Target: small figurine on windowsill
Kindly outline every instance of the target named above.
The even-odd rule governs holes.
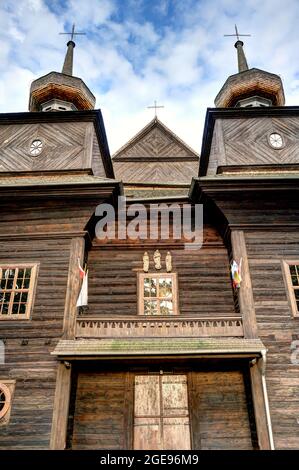
[[[148,253],[146,251],[143,256],[143,270],[144,272],[148,272],[149,270],[149,262],[150,262]]]
[[[161,268],[161,255],[159,251],[160,250],[156,250],[154,253],[153,260],[154,258],[155,269],[160,270]]]
[[[166,265],[166,270],[167,272],[171,272],[172,270],[172,257],[170,252],[168,251],[165,259]]]

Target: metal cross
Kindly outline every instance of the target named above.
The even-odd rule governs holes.
[[[154,106],[149,106],[146,108],[151,109],[155,109],[155,117],[157,117],[157,109],[162,108],[164,108],[164,106],[161,106],[157,105],[157,101],[155,99],[154,104]]]
[[[235,34],[226,34],[223,36],[228,37],[237,37],[238,42],[240,40],[240,36],[246,36],[248,37],[252,35],[248,34],[240,34],[238,31],[237,25],[235,25]]]
[[[73,41],[74,36],[77,35],[84,35],[87,33],[81,32],[75,32],[75,24],[73,24],[72,29],[73,30],[69,33],[60,33],[58,34],[65,35],[71,35],[71,39],[69,40]]]

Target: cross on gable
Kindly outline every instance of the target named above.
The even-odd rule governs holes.
[[[163,107],[165,106],[157,105],[157,101],[155,99],[154,104],[153,106],[149,106],[146,108],[151,109],[155,109],[155,117],[157,117],[157,109],[161,108],[165,108]]]

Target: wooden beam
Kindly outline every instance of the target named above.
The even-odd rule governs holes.
[[[75,339],[75,334],[77,310],[76,305],[79,293],[80,287],[80,282],[78,264],[78,258],[82,266],[83,265],[85,246],[85,241],[83,237],[76,237],[71,240],[69,267],[67,289],[64,313],[63,336],[64,339]]]
[[[254,408],[255,420],[256,425],[259,448],[261,450],[271,450],[270,442],[268,425],[266,412],[265,399],[262,382],[262,374],[260,366],[261,359],[257,360],[251,361],[250,368],[250,372],[251,388]]]
[[[71,366],[68,362],[67,365],[63,362],[58,364],[56,383],[54,402],[54,410],[53,414],[50,447],[51,450],[61,450],[65,449],[67,429],[68,416],[70,396],[71,380]]]
[[[71,383],[71,364],[62,362],[58,364],[52,423],[50,446],[51,449],[62,450],[65,448],[70,397]],[[64,312],[63,333],[63,338],[68,339],[75,339],[75,334],[77,310],[76,304],[79,293],[80,286],[80,282],[78,264],[78,258],[82,266],[84,257],[85,241],[83,237],[76,237],[71,240],[67,289]]]
[[[240,230],[231,231],[231,242],[233,258],[239,263],[242,258],[242,267],[241,271],[242,279],[241,285],[238,291],[239,306],[243,321],[244,337],[247,338],[258,338],[258,332],[255,311],[252,286],[245,239],[244,232]]]

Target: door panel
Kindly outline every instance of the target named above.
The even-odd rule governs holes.
[[[127,373],[115,372],[100,373],[96,372],[81,372],[78,377],[72,441],[72,448],[81,450],[106,449],[125,449],[130,448],[131,444],[130,439],[130,429],[132,424],[128,419],[128,415],[132,413],[130,402],[134,399],[129,397],[134,393],[129,391]]]
[[[135,380],[134,415],[134,449],[148,450],[151,449],[191,449],[189,418],[187,388],[187,377],[184,375],[136,375]]]
[[[245,389],[243,373],[236,370],[234,371],[221,371],[191,372],[191,382],[190,399],[192,412],[191,419],[192,423],[193,449],[217,450],[242,449],[252,450],[252,445],[251,434]]]

